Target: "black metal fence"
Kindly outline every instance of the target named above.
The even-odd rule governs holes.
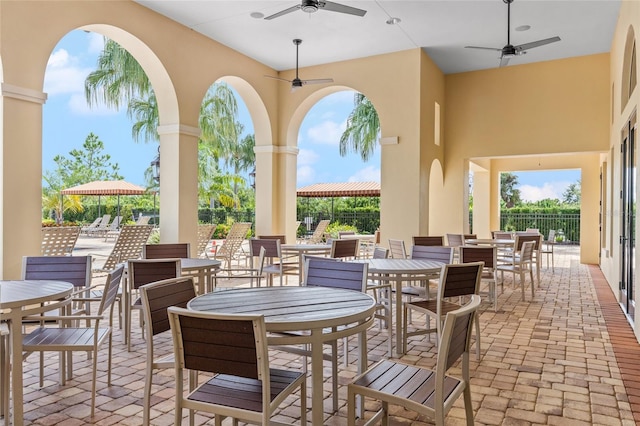
[[[510,231],[523,231],[529,228],[536,228],[546,237],[551,229],[556,231],[556,241],[561,242],[579,244],[580,240],[580,214],[570,214],[562,213],[552,214],[530,213],[511,213],[504,211],[500,213],[500,229]]]

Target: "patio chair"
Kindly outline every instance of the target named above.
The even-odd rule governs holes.
[[[517,273],[520,277],[520,284],[522,288],[522,300],[525,301],[525,275],[528,271],[531,281],[531,289],[532,301],[534,297],[534,281],[532,269],[533,269],[533,254],[535,243],[535,241],[527,241],[522,243],[520,250],[513,253],[510,263],[506,263],[498,264],[497,269],[501,274],[501,281],[504,281],[504,272],[508,272],[513,273],[514,287],[516,283],[515,276]]]
[[[414,246],[444,246],[444,236],[413,236],[412,238]]]
[[[479,246],[459,246],[460,263],[484,262],[484,265],[481,280],[489,283],[489,298],[493,303],[494,312],[497,312],[497,266],[497,247]],[[502,291],[504,291],[503,281],[501,283]]]
[[[81,230],[81,228],[77,226],[69,226],[67,227],[43,227],[41,233],[41,256],[70,256],[74,248]]]
[[[220,260],[224,263],[226,263],[226,269],[228,272],[232,270],[232,265],[234,260],[239,261],[240,257],[241,248],[252,225],[250,222],[235,222],[231,227],[225,239],[220,247],[219,246],[216,252],[214,258]]]
[[[102,222],[95,228],[88,231],[88,236],[105,236],[108,231],[114,229],[113,226],[114,222],[116,224],[116,228],[120,225],[121,216],[116,216],[111,223],[106,222]]]
[[[139,288],[143,285],[158,281],[181,277],[181,263],[180,259],[136,259],[128,261],[128,277],[126,284],[130,302],[125,305],[126,324],[127,324],[125,332],[127,343],[127,350],[131,351],[132,310],[142,310],[142,300],[139,295]],[[143,315],[141,312],[140,317],[140,325],[142,329],[142,336],[144,339],[144,332]]]
[[[286,263],[282,256],[280,239],[257,239],[253,238],[249,240],[250,249],[251,267],[255,269],[254,262],[254,258],[258,257],[262,254],[259,261],[263,264],[258,266],[259,271],[261,271],[260,275],[265,274],[268,276],[268,286],[273,286],[273,275],[278,275],[280,286],[283,286],[283,276],[286,274],[291,274],[298,269],[298,262],[290,263]],[[265,251],[262,253],[262,248]]]
[[[442,329],[446,314],[460,308],[460,304],[449,300],[466,296],[478,295],[484,265],[482,261],[472,263],[448,264],[443,266],[441,270],[437,297],[432,300],[413,301],[404,304],[403,327],[403,353],[407,353],[407,342],[409,337],[419,335],[427,334],[436,332],[438,345],[442,338]],[[410,310],[425,314],[426,327],[412,331],[408,331],[408,318]],[[480,334],[479,319],[475,317],[476,339],[476,358],[480,360]],[[435,328],[430,328],[431,318],[435,321]]]
[[[549,256],[551,256],[551,261],[552,273],[555,273],[554,251],[555,241],[555,236],[556,230],[549,230],[548,238],[545,240],[543,242],[540,253],[542,255],[546,255],[547,269],[549,268]]]
[[[90,232],[101,226],[107,226],[109,223],[111,216],[112,215],[106,214],[101,217],[96,218],[90,225],[81,227],[81,234],[90,235]]]
[[[405,247],[404,240],[392,239],[388,240],[391,258],[396,259],[406,259],[407,257],[406,249]]]
[[[190,243],[161,243],[159,244],[145,244],[143,247],[142,257],[145,259],[156,259],[179,258],[190,258]]]
[[[359,239],[338,239],[332,241],[331,246],[330,258],[337,258],[350,260],[357,259],[359,255],[360,248]]]
[[[321,220],[316,227],[313,233],[307,241],[310,244],[318,244],[324,242],[324,235],[326,230],[330,223],[330,220]]]
[[[270,366],[264,317],[256,315],[220,314],[193,311],[176,307],[169,307],[168,312],[173,341],[175,360],[175,425],[182,425],[182,412],[185,408],[190,410],[190,422],[193,422],[193,411],[203,411],[215,414],[216,425],[221,425],[223,417],[231,417],[236,425],[237,420],[264,425],[285,424],[271,421],[273,414],[286,398],[299,390],[300,416],[302,425],[306,425],[306,374],[277,368]],[[194,382],[199,371],[212,373],[213,377],[199,386]],[[189,393],[184,395],[184,370],[190,370],[188,387]],[[211,332],[201,333],[203,329]]]
[[[425,417],[441,426],[445,424],[445,417],[459,397],[463,394],[466,425],[474,425],[470,386],[469,353],[472,326],[480,303],[480,296],[473,295],[470,302],[459,308],[446,314],[442,331],[442,336],[438,350],[435,370],[388,360],[382,360],[354,379],[347,387],[347,426],[355,426],[356,414],[356,396],[360,395],[381,401],[381,408],[366,424],[370,424],[375,420],[382,420],[382,424],[389,424],[389,404],[398,405]],[[454,376],[450,372],[453,366],[459,373]],[[456,362],[462,357],[461,364]]]
[[[84,319],[94,321],[94,325],[85,327],[71,327],[67,326],[53,327],[38,327],[23,337],[23,350],[28,354],[35,352],[59,352],[62,358],[65,352],[80,351],[85,352],[92,351],[92,384],[91,407],[91,418],[95,413],[95,406],[98,358],[98,351],[106,341],[108,346],[107,365],[107,386],[111,386],[112,341],[113,313],[114,302],[117,295],[124,267],[122,266],[110,273],[104,287],[104,291],[96,316],[65,316],[51,317],[61,321]],[[66,374],[72,379],[72,368],[65,372],[65,364],[63,360],[60,364],[62,381],[63,386]],[[101,322],[104,318],[105,314],[108,315],[108,323],[107,327],[101,327]]]
[[[196,257],[207,257],[206,249],[213,236],[214,233],[217,226],[216,224],[199,224],[197,230],[197,244],[196,251],[197,249]]]
[[[110,238],[116,238],[119,233],[119,228],[121,223],[122,217],[123,216],[116,216],[108,228],[104,231],[103,232],[105,239],[105,243]]]
[[[124,225],[117,237],[113,248],[104,263],[102,267],[93,269],[94,275],[107,272],[112,270],[120,263],[125,262],[131,259],[136,259],[141,257],[144,245],[146,244],[153,229],[153,225]]]
[[[143,426],[150,425],[151,390],[154,370],[174,368],[175,360],[172,352],[168,355],[156,358],[155,351],[154,336],[170,330],[167,308],[171,306],[186,308],[189,301],[197,296],[193,277],[181,277],[151,283],[141,286],[140,290],[147,334],[146,345],[146,367],[143,410]]]

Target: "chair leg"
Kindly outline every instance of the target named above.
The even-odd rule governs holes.
[[[534,298],[535,297],[534,292],[534,287],[533,274],[532,269],[529,269],[529,272],[531,280],[531,290],[532,302]],[[538,283],[539,285],[539,282]]]
[[[479,314],[477,311],[474,317],[475,328],[476,336],[476,358],[479,362],[481,358],[481,339],[479,321]]]
[[[473,426],[474,424],[473,409],[472,405],[471,392],[470,387],[468,382],[463,392],[464,403],[465,409],[465,414],[467,426]]]

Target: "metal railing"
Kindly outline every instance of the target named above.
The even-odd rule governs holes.
[[[579,244],[580,240],[580,214],[565,214],[561,213],[555,214],[527,213],[511,213],[502,211],[500,215],[500,229],[510,231],[523,231],[529,228],[537,228],[545,237],[549,235],[549,230],[556,230],[556,241],[561,242],[575,244]]]

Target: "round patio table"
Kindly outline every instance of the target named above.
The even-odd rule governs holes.
[[[23,413],[23,373],[22,350],[22,319],[27,316],[39,314],[48,311],[65,307],[71,301],[70,296],[74,288],[71,283],[61,281],[39,280],[18,280],[14,281],[0,281],[0,321],[8,321],[11,344],[11,365],[12,407],[13,425],[22,426],[24,422]]]
[[[268,345],[292,345],[307,344],[311,345],[312,405],[312,425],[324,425],[323,400],[323,344],[358,333],[358,373],[364,372],[367,366],[366,330],[373,324],[376,303],[373,297],[365,293],[335,288],[297,286],[291,287],[279,287],[242,288],[217,291],[196,297],[189,302],[187,308],[198,311],[240,314],[264,314],[267,332],[278,333],[268,337]]]

